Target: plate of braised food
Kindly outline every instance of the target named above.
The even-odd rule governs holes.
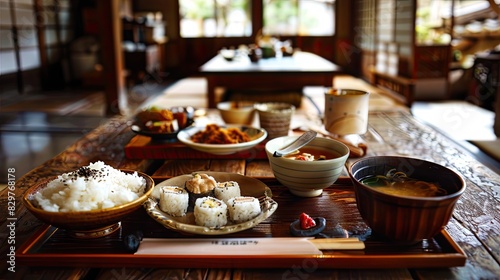
[[[180,131],[177,136],[179,141],[194,149],[204,152],[217,155],[227,155],[250,149],[265,140],[267,136],[267,132],[263,129],[242,125],[234,125],[220,126],[216,124],[207,124],[209,125],[199,127],[197,126],[191,126]]]

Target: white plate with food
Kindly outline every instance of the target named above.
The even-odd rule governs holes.
[[[149,198],[144,205],[147,213],[155,220],[167,228],[183,233],[205,235],[225,235],[253,228],[271,216],[276,210],[278,205],[272,198],[272,193],[268,186],[256,179],[238,174],[232,173],[205,171],[200,171],[171,178],[156,185]],[[203,182],[195,184],[206,185],[215,181],[216,186],[209,192],[201,191],[190,188],[196,183],[192,182]],[[211,214],[204,212],[207,205],[201,205],[208,200],[211,210],[214,217],[206,216]],[[226,220],[220,221],[220,213],[216,212],[218,206],[222,206]],[[183,199],[186,190],[189,198]],[[172,189],[183,189],[173,193]],[[214,202],[221,204],[214,206]],[[239,199],[241,203],[235,202]]]
[[[136,115],[134,123],[130,126],[132,131],[137,134],[150,137],[155,140],[167,140],[176,139],[177,135],[180,130],[193,124],[194,120],[193,121],[194,108],[190,107],[177,107],[169,109],[164,109],[156,107],[151,107],[141,111]]]
[[[203,127],[193,126],[187,128],[179,132],[177,136],[178,140],[191,148],[204,152],[217,155],[227,155],[250,149],[266,139],[267,133],[264,129],[241,125],[235,125],[221,126],[214,124],[209,124]]]

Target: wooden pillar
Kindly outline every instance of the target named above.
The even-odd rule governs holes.
[[[103,0],[97,1],[97,10],[100,26],[100,37],[102,52],[102,58],[104,70],[104,75],[106,99],[106,115],[114,115],[120,113],[119,107],[120,99],[123,99],[125,94],[125,86],[123,74],[122,34],[122,30],[120,14],[120,0]]]

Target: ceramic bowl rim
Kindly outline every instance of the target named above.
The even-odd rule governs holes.
[[[296,107],[292,104],[284,102],[258,102],[260,103],[255,103],[254,106],[255,110],[259,111],[260,112],[274,112],[287,113],[295,111]],[[264,106],[277,106],[278,108],[267,109],[263,109]]]
[[[355,181],[359,184],[354,184],[354,189],[361,188],[366,191],[376,196],[383,198],[394,198],[398,199],[402,201],[425,202],[439,202],[454,199],[460,196],[465,192],[466,188],[466,183],[462,176],[457,172],[447,167],[437,163],[429,161],[414,157],[396,156],[370,156],[368,157],[362,158],[355,161],[347,168],[347,171],[351,180]],[[354,167],[361,164],[366,161],[375,159],[376,158],[384,160],[389,159],[406,159],[414,161],[417,161],[447,170],[451,174],[457,177],[457,178],[460,183],[460,189],[452,193],[443,196],[429,197],[425,197],[407,196],[401,195],[389,194],[379,191],[374,188],[369,187],[363,184],[357,179],[353,173]]]
[[[290,136],[282,136],[269,140],[265,145],[265,150],[268,155],[270,163],[278,165],[282,167],[284,166],[276,163],[284,162],[287,165],[296,166],[300,168],[302,166],[309,166],[313,165],[320,166],[328,166],[334,163],[345,161],[350,154],[349,148],[343,143],[339,141],[333,139],[322,137],[317,137],[310,142],[312,143],[318,141],[323,141],[332,143],[336,145],[340,149],[345,150],[342,152],[338,152],[342,154],[338,157],[330,159],[318,161],[302,161],[292,160],[286,159],[282,157],[275,157],[274,160],[276,161],[270,160],[274,152],[270,150],[270,146],[276,142],[280,140],[284,140],[285,138],[290,139],[290,143],[299,137],[294,135]],[[320,171],[325,171],[323,170],[317,170]],[[314,172],[313,170],[309,172]]]
[[[370,95],[370,91],[366,90],[355,89],[349,88],[345,88],[331,87],[325,89],[325,95],[331,96],[342,97],[346,97],[359,96],[357,97],[364,96],[368,96]],[[352,92],[356,94],[350,94],[346,93],[340,94],[332,94],[333,91],[341,91]]]
[[[228,113],[253,113],[255,110],[254,106],[255,102],[250,101],[246,101],[242,100],[244,101],[228,101],[218,102],[216,106],[218,110]],[[242,107],[233,108],[229,105],[233,103],[240,103],[249,104]],[[226,108],[225,104],[226,105],[228,106]]]

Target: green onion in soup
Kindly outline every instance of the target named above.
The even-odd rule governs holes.
[[[387,194],[404,196],[423,197],[429,197],[442,196],[447,194],[447,191],[439,186],[439,184],[416,179],[414,178],[408,177],[406,173],[394,169],[390,169],[385,175],[374,175],[366,177],[361,180],[361,183],[367,186],[375,188],[379,191]]]

